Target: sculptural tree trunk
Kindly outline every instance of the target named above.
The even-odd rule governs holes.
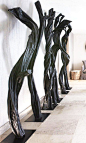
[[[44,62],[44,83],[45,95],[46,103],[43,104],[47,104],[46,110],[47,109],[53,109],[53,105],[56,106],[57,104],[57,98],[58,94],[57,96],[55,92],[54,79],[53,74],[54,74],[52,70],[52,61],[51,57],[52,58],[51,56],[52,52],[51,54],[52,40],[52,36],[53,36],[52,34],[53,22],[55,15],[55,11],[52,10],[54,9],[50,9],[49,12],[48,17],[49,15],[49,18],[47,22],[45,23],[45,36],[46,44],[45,49],[46,53],[45,51]],[[45,110],[45,105],[43,107]],[[46,24],[47,23],[47,26]]]
[[[61,52],[61,59],[62,59],[62,63],[63,63],[62,69],[61,67],[60,74],[59,74],[59,83],[61,88],[61,92],[62,94],[67,94],[69,92],[65,90],[70,90],[72,88],[69,86],[69,82],[68,83],[67,66],[69,62],[69,60],[65,58],[64,54],[63,54],[63,52]],[[68,27],[68,30],[65,30],[65,33],[64,36],[62,37],[62,45],[65,51],[66,51],[66,46],[67,46],[68,38],[71,31],[72,29],[69,23],[67,27]],[[63,80],[63,77],[64,77],[64,80]],[[64,82],[63,82],[64,81]]]
[[[34,115],[36,119],[37,120],[41,120],[42,116],[40,108],[40,102],[35,85],[33,75],[33,68],[38,51],[40,44],[43,32],[44,24],[45,17],[43,17],[41,6],[39,1],[38,0],[35,4],[39,15],[40,21],[40,26],[39,30],[38,27],[36,23],[20,8],[18,8],[10,9],[9,11],[17,18],[28,27],[32,30],[31,35],[30,33],[26,48],[24,52],[18,61],[13,68],[10,74],[9,81],[8,99],[8,114],[11,126],[16,137],[22,138],[25,134],[24,130],[22,128],[19,117],[18,110],[18,96],[23,83],[24,77],[27,76],[28,78],[28,84],[31,95],[31,102]]]

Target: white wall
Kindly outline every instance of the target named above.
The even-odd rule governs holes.
[[[19,21],[11,14],[7,11],[8,9],[16,7],[21,7],[27,14],[33,18],[35,22],[39,24],[39,20],[37,12],[33,1],[31,0],[16,0],[12,1],[8,0],[0,0],[0,127],[5,124],[8,120],[7,109],[7,101],[8,87],[8,83],[9,75],[13,67],[23,52],[26,47],[27,40],[30,33],[30,30],[23,24]],[[40,99],[44,94],[43,85],[43,68],[44,46],[42,42],[35,64],[34,69],[34,76],[36,85]],[[27,84],[27,80],[25,79],[23,86],[19,95],[19,113],[26,109],[31,103],[29,90]]]
[[[71,32],[69,36],[69,54],[70,58],[69,67],[69,73],[72,69],[73,71],[73,67],[74,57],[74,34]]]
[[[86,60],[86,51],[85,47],[86,41],[86,34],[84,33],[78,33],[80,34],[75,33],[73,37],[73,44],[74,42],[73,47],[73,58],[72,56],[73,60],[73,69],[76,70],[81,70],[82,60]]]
[[[70,57],[69,68],[69,72],[72,70],[81,70],[82,62],[84,60],[86,60],[86,51],[85,47],[86,41],[86,33],[82,32],[80,33],[71,33],[69,37],[69,53]]]

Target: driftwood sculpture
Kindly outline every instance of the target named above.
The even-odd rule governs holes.
[[[52,10],[54,9],[50,9],[49,12],[49,18],[46,25],[46,22],[45,25],[45,36],[46,44],[45,49],[46,53],[45,51],[44,64],[44,82],[45,96],[45,100],[43,108],[46,109],[53,109],[53,105],[52,102],[54,102],[54,106],[58,105],[57,104],[57,100],[54,93],[52,92],[54,92],[52,88],[53,79],[51,79],[52,77],[51,78],[52,74],[51,75],[52,71],[52,67],[51,54],[52,38],[53,35],[52,34],[53,21],[55,16],[55,11]],[[47,105],[46,107],[44,106]],[[46,103],[48,104],[45,104]]]
[[[61,45],[60,38],[61,33],[65,26],[69,23],[71,22],[67,20],[63,20],[63,21],[61,20],[65,17],[61,14],[59,14],[56,18],[54,23],[53,38],[54,45],[51,47],[51,52],[52,50],[51,54],[52,52],[51,56],[52,62],[51,61],[52,65],[52,70],[53,80],[53,84],[54,88],[53,86],[55,92],[54,93],[54,94],[58,95],[54,97],[57,97],[57,103],[61,101],[62,99],[63,98],[59,98],[58,94],[58,90],[57,77],[57,72],[55,66],[56,59],[58,50],[60,49],[63,53],[66,58],[69,59],[69,56],[66,52]]]
[[[71,90],[71,87],[69,85],[67,73],[67,66],[69,62],[69,61],[64,55],[62,51],[61,53],[61,57],[63,65],[60,71],[59,78],[59,83],[61,88],[61,92],[62,94],[66,94],[69,92],[65,90]],[[65,33],[63,37],[62,38],[62,46],[66,52],[67,41],[68,43],[68,37],[72,29],[70,24],[68,24],[66,28],[65,27]],[[64,78],[64,83],[63,80],[63,76]],[[66,30],[67,27],[69,29]]]
[[[39,1],[38,0],[35,4],[36,7],[39,15],[40,22],[40,26],[39,30],[38,27],[36,23],[20,8],[17,8],[9,9],[10,12],[23,23],[29,28],[32,30],[32,31],[29,37],[26,48],[24,52],[18,61],[13,68],[10,74],[9,81],[8,99],[8,114],[11,126],[16,137],[22,138],[25,134],[24,130],[22,128],[19,117],[18,110],[18,96],[23,83],[24,77],[27,76],[28,80],[28,85],[31,95],[31,102],[33,111],[35,118],[37,121],[41,120],[42,116],[40,108],[40,103],[39,99],[35,85],[33,75],[33,68],[38,51],[40,44],[43,32],[44,26],[44,20],[46,19],[42,12],[41,6]]]
[[[53,106],[55,106],[62,100],[59,98],[58,91],[57,76],[57,72],[55,66],[55,64],[57,53],[59,49],[62,50],[66,57],[69,58],[69,57],[66,53],[64,49],[61,47],[60,40],[60,36],[61,32],[69,21],[65,20],[66,21],[61,22],[64,16],[60,14],[60,15],[56,17],[54,25],[55,29],[52,33],[53,21],[55,15],[55,11],[54,13],[53,9],[50,9],[49,14],[50,17],[52,14],[52,18],[49,19],[46,27],[46,24],[45,27],[45,31],[46,47],[46,53],[44,59],[44,69],[45,67],[44,74],[44,82],[45,96],[46,100],[45,100],[47,104],[47,107],[43,106],[45,107],[42,108],[53,109]],[[54,44],[53,46],[51,45],[52,41],[53,38]]]

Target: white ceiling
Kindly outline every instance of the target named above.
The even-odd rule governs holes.
[[[58,12],[64,14],[66,19],[71,20],[72,22],[71,24],[73,29],[72,32],[75,33],[86,33],[86,0],[40,0],[43,10],[47,11],[51,8],[55,8],[54,9],[57,13],[58,15]],[[35,0],[34,1],[35,3]]]

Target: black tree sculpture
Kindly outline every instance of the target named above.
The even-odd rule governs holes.
[[[52,63],[51,58],[51,52],[52,38],[53,35],[52,34],[53,21],[55,16],[55,11],[52,10],[54,9],[50,9],[49,12],[48,17],[49,15],[49,18],[47,22],[47,25],[45,21],[45,38],[46,42],[45,51],[46,51],[44,59],[44,84],[45,94],[45,98],[43,106],[43,109],[53,109],[52,102],[52,98],[54,103],[56,106],[57,104],[57,100],[55,96],[55,94],[53,94],[53,89],[50,87],[52,87],[51,72],[52,68],[51,63],[52,65],[51,61]],[[44,103],[48,102],[47,103],[47,104]],[[45,14],[46,16],[46,13]]]
[[[8,114],[11,126],[16,137],[22,138],[25,134],[24,130],[22,128],[19,117],[18,110],[18,96],[23,83],[24,77],[27,76],[28,78],[28,84],[31,95],[31,102],[33,111],[35,118],[37,121],[41,120],[42,116],[40,108],[40,103],[39,99],[35,85],[33,75],[33,68],[35,60],[37,55],[41,40],[43,32],[44,26],[44,22],[46,18],[43,15],[40,3],[38,0],[35,4],[39,15],[40,22],[40,26],[39,30],[38,27],[36,23],[20,8],[17,8],[9,9],[10,12],[23,23],[32,30],[32,31],[29,37],[26,48],[24,52],[18,61],[13,68],[10,74],[9,81],[8,98]]]
[[[69,61],[64,55],[62,51],[61,53],[61,57],[63,65],[60,71],[59,78],[59,83],[61,88],[61,92],[62,94],[66,94],[69,92],[65,90],[71,90],[71,87],[69,85],[67,73],[67,66],[69,62]],[[70,24],[69,23],[65,29],[65,33],[63,37],[62,38],[62,45],[65,51],[66,51],[67,41],[68,43],[68,37],[72,29]],[[64,84],[63,81],[63,76],[64,78]]]
[[[63,20],[64,17],[65,16],[60,13],[56,18],[55,20],[54,27],[55,29],[53,35],[54,46],[52,48],[53,62],[53,66],[54,64],[53,69],[55,72],[55,80],[56,82],[54,83],[57,83],[57,79],[55,66],[55,62],[57,54],[57,53],[59,49],[63,52],[65,58],[66,57],[68,59],[69,59],[69,55],[67,55],[66,50],[64,53],[63,48],[60,41],[60,36],[62,31],[67,25],[68,24],[71,22],[68,20]]]
[[[44,60],[44,68],[45,66],[44,75],[44,80],[45,96],[46,100],[44,101],[47,101],[47,105],[46,108],[48,109],[52,109],[54,104],[55,107],[59,101],[60,103],[61,99],[59,97],[58,92],[57,75],[56,69],[55,67],[55,63],[58,50],[61,49],[67,58],[69,58],[69,57],[66,53],[64,49],[61,47],[60,40],[60,36],[61,32],[69,21],[66,20],[62,22],[60,21],[62,20],[64,16],[61,13],[60,15],[56,17],[54,25],[55,29],[52,33],[53,20],[55,15],[55,11],[54,13],[53,9],[50,9],[49,14],[49,16],[52,15],[52,19],[51,17],[48,21],[47,27],[45,24],[45,31],[46,47],[46,52]],[[52,47],[51,45],[52,41],[52,37],[54,41],[54,45]],[[60,18],[61,16],[61,20]],[[45,109],[45,106],[44,107]]]
[[[57,77],[57,72],[55,67],[55,63],[57,55],[57,53],[59,49],[63,52],[65,57],[68,59],[69,59],[69,56],[66,52],[61,45],[60,38],[61,33],[64,28],[67,24],[68,23],[71,21],[65,20],[62,21],[62,20],[64,16],[61,14],[60,14],[56,17],[54,25],[55,30],[54,28],[53,32],[53,38],[54,44],[51,48],[51,54],[52,52],[51,57],[51,68],[52,66],[51,71],[51,79],[52,83],[51,81],[52,85],[52,88],[54,92],[53,93],[56,100],[57,97],[57,103],[59,103],[62,99],[63,98],[59,98],[58,94],[58,90]]]

